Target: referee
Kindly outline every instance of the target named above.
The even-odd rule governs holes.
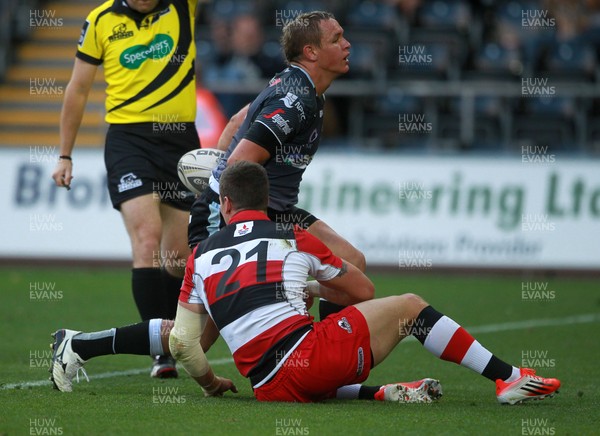
[[[110,0],[91,11],[82,28],[71,78],[66,88],[60,120],[60,157],[52,176],[58,186],[70,187],[73,176],[73,160],[71,156],[87,100],[98,66],[103,65],[106,84],[105,119],[109,126],[106,137],[104,154],[109,193],[114,208],[120,211],[131,242],[133,258],[132,281],[133,296],[142,320],[157,318],[174,318],[186,260],[190,252],[187,243],[187,228],[190,207],[195,197],[181,184],[177,175],[177,162],[184,153],[201,147],[194,122],[196,117],[194,21],[197,0]],[[177,373],[173,359],[164,357],[155,359],[151,374],[155,377],[176,377]]]

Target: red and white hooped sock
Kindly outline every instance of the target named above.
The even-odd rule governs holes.
[[[412,334],[423,344],[426,349],[441,359],[453,362],[466,367],[492,380],[500,379],[511,382],[521,376],[519,369],[508,364],[499,359],[477,341],[462,327],[453,320],[428,306],[415,319]]]

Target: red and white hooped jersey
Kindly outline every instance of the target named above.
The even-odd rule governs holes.
[[[179,299],[188,303],[204,305],[230,349],[237,367],[244,377],[277,342],[292,332],[312,324],[312,318],[307,310],[304,298],[308,274],[318,280],[330,280],[339,274],[343,261],[336,256],[319,240],[307,232],[289,225],[270,221],[265,214],[255,211],[243,211],[236,214],[227,226],[198,245],[188,260],[186,272]]]

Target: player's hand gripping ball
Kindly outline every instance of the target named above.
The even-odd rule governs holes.
[[[206,148],[189,151],[180,158],[177,168],[178,175],[182,183],[189,189],[196,194],[200,194],[206,187],[212,171],[217,165],[219,161],[225,154],[225,152],[217,149]]]

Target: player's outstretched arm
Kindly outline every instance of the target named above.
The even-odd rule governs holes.
[[[200,343],[200,338],[208,315],[202,305],[179,302],[174,326],[170,333],[169,346],[172,356],[182,363],[186,371],[202,388],[206,396],[219,396],[229,390],[237,394],[237,388],[231,380],[216,376],[210,366]]]

